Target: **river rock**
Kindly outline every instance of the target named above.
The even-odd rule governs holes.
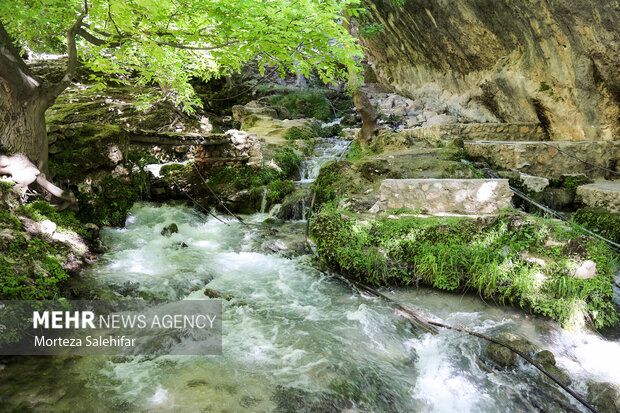
[[[175,233],[178,233],[178,227],[176,223],[172,223],[168,226],[163,228],[161,232],[161,235],[166,236],[170,236]]]
[[[517,357],[516,353],[513,352],[507,348],[495,343],[490,343],[485,350],[485,355],[497,365],[502,368],[511,368],[516,365]],[[535,347],[526,339],[520,336],[510,333],[503,333],[498,336],[498,340],[504,342],[519,351],[527,355],[531,354]]]
[[[588,382],[588,399],[601,413],[605,412],[616,413],[620,412],[620,389],[615,385],[611,383]]]
[[[205,296],[216,299],[223,299],[229,302],[232,297],[230,294],[223,294],[216,291],[207,287],[204,291]]]
[[[534,361],[541,365],[545,370],[556,378],[562,383],[569,386],[572,382],[569,375],[561,369],[556,366],[556,362],[555,357],[553,353],[547,350],[542,350],[534,355]],[[544,380],[551,381],[546,375]]]
[[[595,278],[597,275],[597,264],[591,260],[587,260],[580,265],[572,274],[573,278],[582,280]]]

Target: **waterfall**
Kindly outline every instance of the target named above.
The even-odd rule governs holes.
[[[266,186],[264,187],[263,188],[262,198],[261,202],[260,213],[265,213],[266,211],[267,201],[267,197],[269,190],[267,186]]]

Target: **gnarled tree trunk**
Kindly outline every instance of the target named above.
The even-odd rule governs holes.
[[[11,38],[0,21],[0,149],[13,153],[21,153],[27,156],[43,173],[47,173],[48,167],[48,142],[45,121],[45,112],[54,102],[56,97],[70,85],[77,66],[77,53],[75,40],[76,34],[80,27],[83,17],[82,15],[69,30],[67,36],[68,65],[67,70],[62,80],[57,83],[47,83],[33,75],[21,57]]]
[[[0,78],[0,146],[10,152],[21,153],[25,155],[42,171],[46,172],[48,157],[48,143],[45,124],[45,112],[46,108],[45,100],[40,98],[38,92],[25,99],[15,96],[11,89],[2,83]]]

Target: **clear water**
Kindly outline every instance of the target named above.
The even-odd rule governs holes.
[[[339,157],[347,151],[351,142],[335,137],[329,138],[320,138],[320,141],[315,144],[312,156],[308,157],[302,164],[299,183],[311,183],[317,178],[320,170],[326,163]]]
[[[476,338],[451,331],[440,331],[439,335],[422,334],[401,318],[385,301],[359,295],[335,276],[319,271],[310,255],[289,259],[287,254],[274,254],[267,246],[276,242],[304,242],[304,223],[294,222],[276,228],[264,213],[246,217],[246,227],[231,219],[225,224],[185,206],[142,204],[134,206],[124,228],[102,230],[102,235],[107,251],[84,277],[92,289],[123,297],[208,300],[203,291],[207,288],[233,297],[224,303],[223,356],[103,357],[25,357],[0,359],[0,411],[71,412],[481,412],[584,411],[557,388],[546,383],[535,369],[522,363],[516,371],[489,371],[478,362],[486,343]],[[484,303],[477,297],[452,295],[431,290],[407,288],[384,292],[403,304],[421,308],[426,316],[495,336],[504,331],[516,332],[556,354],[558,364],[571,374],[574,389],[585,395],[588,378],[620,384],[620,341],[608,340],[588,332],[565,332],[552,322],[530,317],[516,310]],[[349,142],[330,137],[317,145],[314,155],[304,163],[300,185],[307,185],[317,177],[320,166],[346,152]],[[167,237],[159,235],[163,227],[175,222],[180,232]]]
[[[485,344],[479,339],[446,330],[434,336],[416,331],[385,302],[358,294],[336,277],[317,271],[309,255],[290,259],[266,252],[264,244],[278,237],[264,221],[266,213],[247,217],[248,227],[231,220],[227,225],[182,206],[139,204],[134,207],[125,228],[103,230],[102,237],[109,250],[87,274],[93,287],[104,286],[123,296],[144,296],[174,299],[209,299],[202,293],[205,287],[234,297],[224,303],[223,356],[16,358],[0,361],[0,399],[4,406],[18,406],[36,411],[219,412],[321,411],[404,412],[487,412],[532,411],[533,406],[548,411],[562,411],[551,397],[563,398],[562,392],[546,384],[533,368],[523,365],[515,372],[488,372],[476,362]],[[492,335],[505,331],[518,332],[558,355],[558,364],[570,371],[575,380],[574,388],[585,394],[584,380],[591,378],[620,383],[620,344],[588,333],[567,333],[548,321],[531,318],[518,311],[486,304],[475,297],[451,295],[429,290],[402,289],[387,292],[402,303],[423,308],[426,315]],[[180,233],[167,237],[159,235],[162,227],[176,222]],[[278,229],[290,234],[298,230],[294,226]],[[189,248],[179,248],[179,242],[185,242]]]

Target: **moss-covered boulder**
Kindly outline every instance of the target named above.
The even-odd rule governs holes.
[[[73,294],[67,284],[71,276],[76,274],[94,258],[93,251],[97,250],[96,243],[97,227],[80,224],[72,211],[58,211],[48,203],[41,200],[22,205],[19,197],[10,186],[3,183],[0,187],[0,300],[39,300],[69,297]]]
[[[312,222],[311,229],[320,257],[335,270],[367,283],[377,285],[426,285],[446,291],[472,291],[484,298],[501,303],[516,305],[532,313],[551,317],[566,327],[591,323],[597,328],[610,327],[618,320],[613,304],[613,279],[618,265],[616,253],[604,243],[557,222],[515,213],[505,213],[496,218],[425,217],[403,213],[398,215],[390,211],[384,215],[357,214],[325,206]],[[583,260],[591,260],[597,264],[598,277],[589,279],[576,279],[572,277],[574,271]],[[570,240],[584,236],[584,256],[564,256],[563,248]],[[541,260],[531,260],[535,255]]]
[[[601,412],[617,413],[620,412],[620,390],[616,384],[609,383],[588,382],[588,400],[593,403],[596,408]]]
[[[562,383],[567,386],[571,384],[572,382],[569,375],[563,370],[557,367],[555,357],[553,353],[547,350],[542,350],[534,355],[534,361],[541,365],[546,371],[552,375]],[[545,375],[545,380],[551,383],[552,381]]]
[[[496,343],[490,342],[485,349],[485,354],[493,363],[502,368],[511,368],[515,366],[517,361],[517,354],[509,349]],[[510,333],[506,332],[501,334],[496,338],[500,341],[514,348],[524,354],[528,356],[534,351],[534,346],[526,338]]]

